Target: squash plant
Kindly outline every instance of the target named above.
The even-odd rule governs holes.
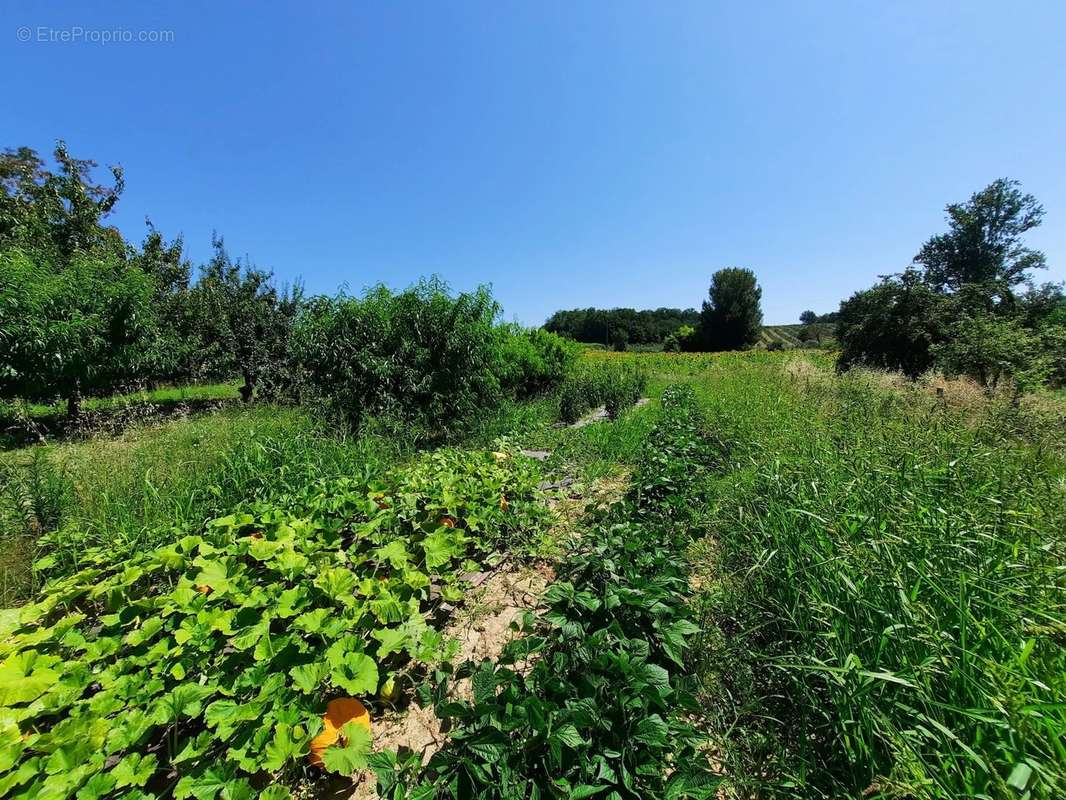
[[[38,601],[0,614],[0,796],[16,798],[198,798],[288,797],[287,785],[303,770],[309,742],[320,733],[327,699],[340,696],[364,698],[370,705],[384,684],[448,658],[454,649],[427,621],[435,603],[462,595],[462,574],[481,565],[497,543],[535,531],[545,515],[535,487],[540,477],[533,462],[506,454],[444,450],[381,476],[321,482],[294,497],[252,506],[209,523],[200,531],[116,565],[97,552],[82,571],[48,584]],[[370,738],[348,726],[319,759],[326,769],[348,771],[366,764]]]

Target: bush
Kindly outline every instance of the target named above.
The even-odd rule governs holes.
[[[670,334],[664,339],[663,350],[667,352],[686,352],[696,350],[698,342],[695,327],[690,325],[683,325],[674,332]]]
[[[414,431],[414,437],[437,440],[464,429],[507,396],[522,398],[551,388],[560,382],[575,358],[574,348],[553,334],[495,323],[500,310],[487,287],[453,296],[442,281],[434,277],[398,293],[380,285],[369,290],[363,298],[317,298],[309,302],[295,324],[290,350],[299,377],[297,391],[326,402],[353,429],[358,429],[366,415],[382,416]]]
[[[550,390],[559,384],[572,369],[577,356],[578,346],[556,334],[540,329],[526,329],[514,324],[500,326],[498,330],[500,355],[499,377],[502,388],[511,397],[517,399],[532,397]]]

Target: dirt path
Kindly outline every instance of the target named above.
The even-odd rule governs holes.
[[[453,662],[497,660],[504,647],[517,633],[512,627],[526,611],[536,612],[541,593],[554,578],[554,569],[547,561],[524,565],[508,562],[496,570],[475,577],[473,587],[443,631],[445,636],[459,641],[459,652]],[[374,750],[407,750],[420,754],[423,765],[446,743],[446,735],[431,707],[422,706],[415,697],[404,709],[388,713],[373,722]],[[556,534],[560,539],[570,536],[577,527],[577,522],[590,508],[605,507],[621,497],[628,487],[629,473],[625,470],[614,476],[597,480],[580,496],[569,493],[568,485],[555,492],[548,502],[556,517]],[[354,777],[354,784],[331,796],[353,800],[374,800],[378,797],[373,773],[368,770]],[[457,683],[454,692],[457,699],[471,699],[469,679]]]

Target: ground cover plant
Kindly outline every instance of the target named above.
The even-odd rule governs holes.
[[[524,636],[513,641],[497,663],[463,664],[454,677],[441,670],[434,688],[438,714],[455,724],[448,744],[417,777],[413,788],[399,784],[393,761],[380,761],[381,790],[389,796],[468,798],[587,797],[712,797],[717,785],[690,716],[696,709],[685,675],[686,649],[700,627],[694,623],[683,555],[698,522],[691,501],[719,454],[700,430],[699,415],[690,392],[673,388],[663,394],[663,411],[650,434],[627,498],[593,519],[543,599],[544,613],[539,619],[527,618]],[[449,680],[470,674],[475,695],[469,704],[448,699]]]
[[[501,452],[443,450],[381,475],[320,482],[289,498],[213,520],[199,532],[116,563],[100,551],[90,566],[50,584],[37,602],[3,611],[0,656],[1,795],[13,797],[213,797],[290,796],[286,784],[304,771],[304,757],[321,727],[326,701],[335,696],[391,697],[396,683],[447,656],[449,643],[426,622],[432,597],[457,601],[463,592],[461,575],[498,554],[504,543],[520,542],[543,522],[543,508],[536,497],[537,472],[533,463]],[[348,726],[320,756],[324,769],[347,774],[366,763],[370,743],[365,731]]]

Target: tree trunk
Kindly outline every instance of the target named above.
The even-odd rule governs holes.
[[[246,403],[251,401],[254,389],[254,382],[247,374],[244,379],[245,381],[244,385],[240,387],[239,392],[242,399]]]
[[[76,382],[73,388],[67,399],[67,415],[70,420],[75,421],[80,418],[81,410],[81,401],[80,384]]]

